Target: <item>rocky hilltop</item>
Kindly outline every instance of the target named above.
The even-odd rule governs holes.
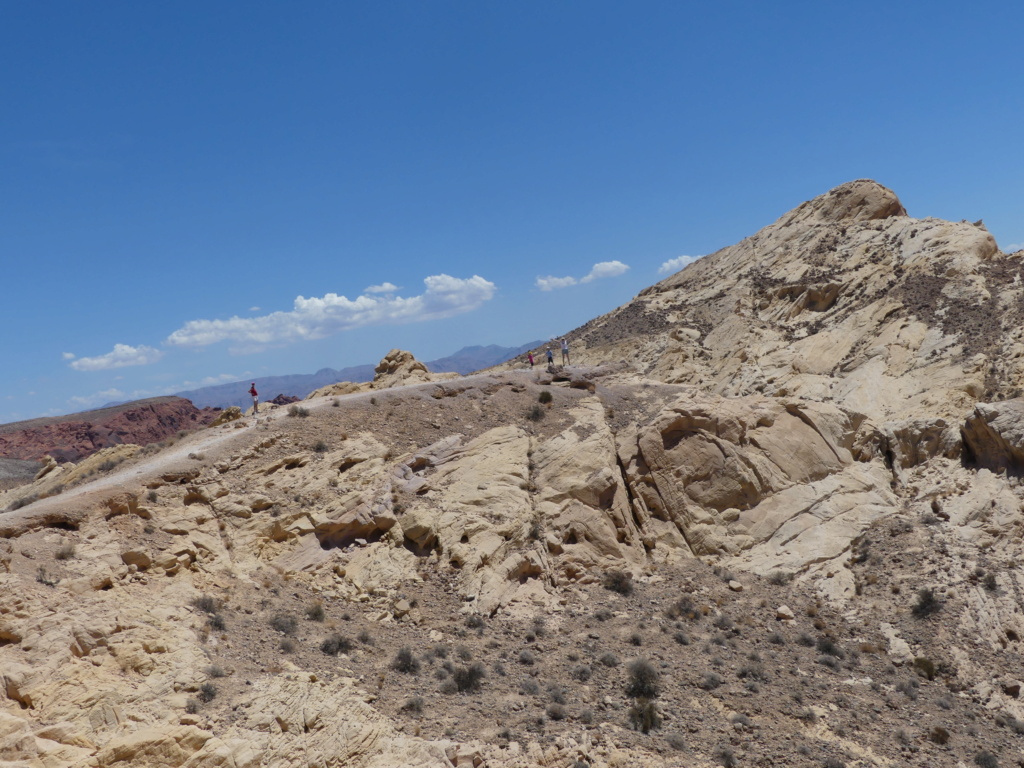
[[[105,448],[128,443],[142,445],[159,442],[183,430],[190,430],[204,425],[215,419],[218,409],[198,409],[188,400],[173,396],[152,398],[61,417],[49,417],[0,425],[0,458],[25,460],[40,460],[49,455],[59,462],[78,461]]]
[[[0,759],[19,766],[491,766],[495,768],[610,766],[1007,766],[1023,764],[1024,509],[1024,400],[1018,399],[1021,254],[1002,254],[983,225],[910,218],[891,190],[859,180],[809,201],[743,242],[701,259],[620,308],[568,334],[576,366],[531,370],[511,365],[473,376],[433,374],[406,352],[391,350],[368,384],[339,385],[252,416],[235,411],[171,445],[98,454],[70,470],[51,461],[30,485],[0,493],[0,639]]]

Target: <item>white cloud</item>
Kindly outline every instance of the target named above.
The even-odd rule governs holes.
[[[537,277],[535,283],[536,287],[543,291],[550,291],[556,289],[572,286],[578,284],[577,278],[569,277],[558,277],[549,276],[545,277]]]
[[[379,285],[370,286],[365,289],[363,293],[393,293],[402,289],[389,282],[385,282]]]
[[[691,263],[702,257],[698,256],[681,255],[663,262],[658,271],[659,274],[675,273]]]
[[[1006,246],[1005,253],[1013,253],[1020,250],[1024,250],[1024,243],[1012,243]]]
[[[66,352],[62,353],[62,359],[67,360],[71,360],[75,359],[76,355],[73,353]]]
[[[155,363],[163,357],[163,352],[144,345],[138,347],[122,344],[115,344],[114,349],[107,354],[95,357],[82,357],[69,364],[71,368],[81,371],[93,371],[104,370]]]
[[[628,271],[630,267],[622,262],[617,260],[595,263],[588,275],[578,279],[570,276],[564,277],[545,276],[535,278],[535,286],[542,291],[548,291],[591,282],[596,279],[619,276]]]
[[[249,308],[250,313],[251,312],[257,312],[261,310],[261,307],[257,306],[253,306]]]
[[[278,311],[260,317],[246,318],[233,317],[226,320],[192,320],[171,334],[166,341],[175,346],[203,346],[227,340],[250,346],[254,346],[323,338],[339,332],[365,326],[419,322],[452,317],[475,309],[494,296],[495,284],[479,276],[463,280],[442,274],[424,278],[425,290],[422,295],[406,298],[387,295],[380,297],[362,295],[353,300],[330,292],[321,298],[296,297],[292,311]]]

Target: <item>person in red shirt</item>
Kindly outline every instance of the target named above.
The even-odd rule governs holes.
[[[255,382],[252,382],[249,392],[253,399],[253,410],[254,414],[258,413],[258,393],[255,386]]]

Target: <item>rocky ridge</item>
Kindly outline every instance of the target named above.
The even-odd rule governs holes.
[[[132,449],[115,464],[67,485],[52,461],[32,485],[0,494],[0,578],[6,599],[0,602],[0,758],[31,766],[481,765],[496,766],[928,766],[1013,765],[1024,760],[1020,640],[1024,633],[1022,434],[1013,324],[1021,311],[1019,255],[1003,255],[981,225],[911,219],[889,189],[859,180],[810,201],[744,242],[707,257],[569,336],[577,366],[438,377],[397,349],[381,361],[374,383],[313,393],[309,399],[203,429],[155,453]]]

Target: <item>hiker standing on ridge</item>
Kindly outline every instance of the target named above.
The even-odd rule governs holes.
[[[553,357],[553,353],[550,347],[547,347],[546,352],[546,356],[548,365],[552,367],[554,359]]]
[[[533,369],[535,364],[534,355],[533,357],[532,351],[529,351],[527,356],[530,367]]]
[[[569,352],[569,348],[567,340],[563,337],[561,340],[561,348],[562,364],[570,364]]]
[[[253,411],[254,415],[258,413],[258,393],[255,386],[255,382],[252,382],[249,393],[252,397],[253,401]]]

